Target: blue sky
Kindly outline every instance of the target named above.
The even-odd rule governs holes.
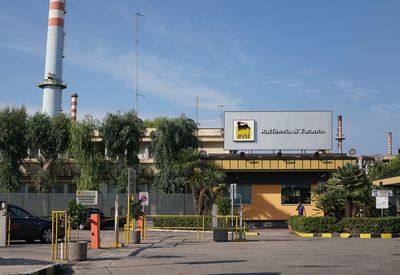
[[[392,130],[394,152],[400,145],[399,121],[400,117],[400,31],[400,2],[395,0],[376,1],[282,1],[206,0],[198,1],[68,0],[65,24],[66,39],[63,80],[69,84],[63,95],[63,108],[68,113],[70,109],[70,93],[79,93],[78,119],[89,113],[100,120],[107,112],[126,111],[135,108],[135,14],[139,11],[147,16],[139,20],[139,89],[144,98],[140,98],[138,111],[141,118],[152,118],[158,116],[176,116],[183,113],[195,119],[196,96],[199,96],[199,120],[202,128],[220,126],[218,105],[223,104],[225,110],[267,111],[272,110],[333,110],[335,119],[338,114],[343,114],[345,140],[344,149],[356,148],[359,154],[385,154],[387,132]],[[47,28],[48,0],[0,0],[0,78],[1,82],[0,105],[27,106],[30,113],[41,110],[43,91],[36,86],[43,78]]]

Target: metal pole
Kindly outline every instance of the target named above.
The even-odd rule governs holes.
[[[233,241],[234,237],[234,232],[233,225],[234,227],[233,218],[233,214],[234,196],[232,191],[231,196],[231,238]]]
[[[130,198],[131,194],[130,185],[130,167],[128,167],[128,176],[127,197],[127,218],[126,222],[127,230],[128,231],[126,243],[129,244],[130,242]]]
[[[223,122],[223,109],[224,105],[221,104],[217,106],[220,108],[220,115],[221,129],[225,128],[224,127]]]
[[[140,14],[140,12],[137,12],[136,15],[136,60],[135,58],[136,64],[136,113],[138,117],[138,104],[139,96],[145,97],[143,95],[139,94],[139,80],[138,63],[138,47],[139,43],[138,34],[138,24],[139,20],[138,20],[140,16],[143,17],[146,15]]]
[[[244,239],[242,237],[243,232],[242,227],[242,220],[243,214],[242,201],[242,197],[239,193],[240,199],[240,209],[239,224],[239,240],[240,240]]]

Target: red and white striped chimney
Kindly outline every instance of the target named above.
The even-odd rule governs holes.
[[[76,121],[77,111],[77,101],[78,95],[77,93],[73,93],[71,96],[71,111],[70,116],[72,121]]]
[[[62,62],[64,55],[64,28],[65,6],[65,0],[50,0],[49,5],[48,26],[47,39],[46,54],[44,80],[38,86],[43,89],[43,103],[42,112],[47,114],[52,117],[57,115],[61,112],[62,100],[62,90],[68,86],[62,81]]]
[[[387,155],[390,156],[392,155],[392,132],[388,132],[387,143]]]

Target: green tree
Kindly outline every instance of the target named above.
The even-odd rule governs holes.
[[[360,169],[357,165],[349,164],[350,163],[338,168],[332,175],[332,176],[327,183],[333,187],[341,189],[344,195],[346,208],[346,217],[352,217],[355,209],[353,202],[356,200],[360,200],[360,198],[370,186],[370,182],[368,178],[364,172],[364,170]]]
[[[325,182],[319,182],[313,191],[312,195],[315,202],[315,207],[320,210],[324,212],[324,216],[333,216],[339,219],[343,217],[345,212],[345,202],[343,189],[339,188],[337,189],[335,185],[331,185]]]
[[[225,178],[225,174],[208,166],[200,159],[200,155],[198,149],[186,148],[179,153],[177,158],[174,162],[172,168],[176,175],[178,175],[182,182],[191,189],[191,191],[194,201],[196,213],[200,215],[204,215],[208,213],[217,197],[216,192],[213,190],[218,188]]]
[[[380,161],[376,161],[373,165],[369,165],[368,168],[368,174],[369,178],[373,181],[374,180],[380,179],[384,177],[385,177],[385,169],[386,165],[384,162]]]
[[[396,157],[385,166],[384,165],[383,172],[383,177],[387,177],[396,176],[400,175],[400,155],[397,155]]]
[[[171,119],[165,118],[160,119],[156,132],[152,137],[152,142],[151,147],[154,153],[155,159],[155,165],[159,172],[156,174],[154,184],[156,189],[168,193],[182,192],[184,189],[184,180],[176,174],[173,168],[173,162],[177,159],[178,155],[182,149],[189,148],[196,149],[199,145],[199,141],[196,135],[197,127],[195,122],[191,119],[183,115],[179,116],[181,117]]]
[[[66,154],[69,144],[70,119],[66,115],[62,113],[55,117],[50,117],[46,114],[41,113],[37,113],[28,120],[28,137],[30,148],[38,150],[39,154],[38,159],[40,162],[41,168],[33,177],[33,181],[37,190],[43,192],[49,192],[53,187],[55,183],[55,178],[52,173],[54,164],[58,162],[62,162],[62,158],[58,157]]]
[[[158,126],[162,120],[166,119],[166,117],[157,117],[153,119],[144,119],[143,123],[146,128],[158,128]]]
[[[100,147],[98,137],[98,129],[99,127],[98,122],[88,115],[82,122],[75,122],[71,124],[70,139],[69,151],[75,159],[75,162],[80,171],[80,175],[75,180],[78,190],[97,190],[100,188],[101,172],[104,165],[104,158],[102,154],[98,149]]]
[[[115,168],[111,177],[111,183],[115,185],[118,192],[125,192],[126,190],[128,173],[127,175],[128,167],[134,167],[138,162],[137,154],[139,153],[140,142],[145,133],[145,128],[141,119],[138,118],[135,112],[132,111],[127,113],[107,114],[102,124],[101,131],[105,146],[107,148],[108,156],[117,164]]]
[[[19,168],[27,154],[27,129],[26,125],[27,117],[25,107],[18,108],[12,107],[0,108],[0,189],[2,189],[9,192],[18,190],[20,185],[19,179],[21,173]]]

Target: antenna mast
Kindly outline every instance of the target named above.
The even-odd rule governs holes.
[[[138,104],[139,96],[144,97],[145,97],[144,95],[140,94],[139,93],[139,81],[138,62],[138,48],[139,44],[138,33],[138,27],[139,17],[145,17],[145,15],[141,14],[139,13],[141,12],[137,12],[136,15],[136,60],[135,58],[136,64],[136,113],[138,116]]]

